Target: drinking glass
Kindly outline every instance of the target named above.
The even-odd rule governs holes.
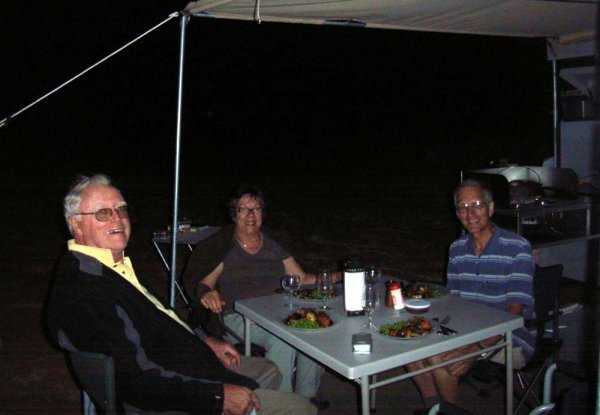
[[[327,270],[322,270],[318,272],[316,282],[316,289],[319,294],[323,297],[323,304],[320,308],[324,310],[329,310],[333,308],[326,305],[327,298],[333,291],[334,287],[332,279],[331,272]]]
[[[368,284],[375,284],[380,281],[381,274],[381,270],[376,266],[371,266],[365,270],[365,282]]]
[[[293,274],[287,274],[282,277],[281,283],[282,287],[285,292],[289,293],[289,304],[286,304],[286,307],[293,308],[292,297],[294,293],[299,289],[301,285],[301,280],[299,275]]]
[[[377,288],[376,284],[365,284],[364,291],[363,309],[368,317],[368,323],[363,324],[365,327],[372,328],[372,317],[373,313],[379,302]]]

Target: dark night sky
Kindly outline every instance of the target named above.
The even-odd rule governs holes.
[[[551,110],[551,66],[546,60],[544,40],[422,33],[301,25],[261,24],[193,19],[188,27],[183,121],[182,172],[195,174],[197,169],[290,173],[306,169],[307,162],[340,170],[367,163],[371,169],[427,168],[438,172],[469,167],[483,167],[486,162],[503,158],[523,164],[538,164],[552,153]],[[68,174],[111,170],[171,171],[173,164],[179,36],[178,20],[173,21],[18,117],[0,131],[3,148],[1,160],[3,171],[53,171]],[[162,20],[186,3],[144,1],[144,9],[136,9],[134,2],[107,1],[66,4],[22,2],[1,6],[2,37],[0,119],[13,113]]]

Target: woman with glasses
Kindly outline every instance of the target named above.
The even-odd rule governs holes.
[[[197,246],[188,261],[184,274],[186,288],[200,304],[192,313],[190,322],[194,325],[200,324],[203,319],[201,315],[206,309],[214,313],[222,313],[225,325],[243,338],[244,332],[244,318],[233,310],[233,303],[238,300],[273,294],[284,274],[296,274],[300,276],[302,284],[315,284],[315,275],[306,273],[285,247],[284,238],[278,237],[277,233],[262,226],[265,213],[265,201],[263,193],[257,186],[241,185],[232,195],[228,204],[228,213],[234,224],[222,228],[219,232]],[[253,325],[251,335],[253,343],[263,347],[267,351],[265,356],[277,364],[283,376],[280,391],[294,391],[310,399],[319,406],[320,402],[316,397],[323,369],[315,362],[258,326]],[[341,281],[341,273],[337,273],[333,276],[334,282]],[[293,380],[294,367],[296,368]]]

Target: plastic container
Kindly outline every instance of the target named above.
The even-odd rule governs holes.
[[[405,310],[410,313],[415,314],[421,314],[425,313],[430,310],[431,302],[423,299],[409,299],[405,301]]]

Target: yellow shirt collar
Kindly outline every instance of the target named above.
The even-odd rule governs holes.
[[[113,255],[111,250],[109,249],[93,247],[76,243],[74,239],[68,240],[68,250],[73,251],[79,252],[92,257],[96,259],[106,266],[112,268],[119,263],[114,261]],[[123,255],[123,262],[132,268],[130,259]]]

